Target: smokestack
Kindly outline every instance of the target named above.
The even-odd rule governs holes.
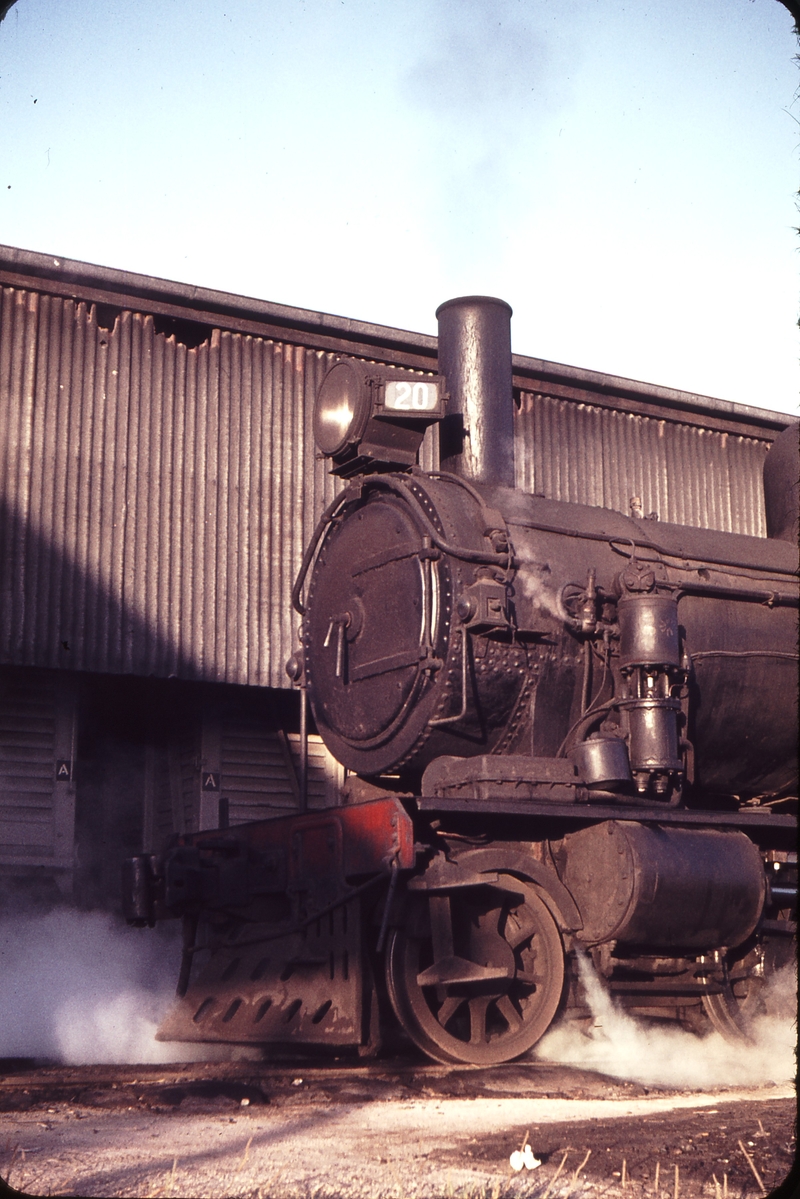
[[[440,427],[440,456],[442,469],[452,471],[473,482],[510,487],[514,486],[513,411],[510,329],[511,308],[505,301],[492,297],[472,296],[448,300],[437,309],[439,339],[438,344],[438,371],[445,376],[450,397],[447,415]]]

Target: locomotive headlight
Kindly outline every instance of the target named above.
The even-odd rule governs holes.
[[[423,375],[367,363],[357,359],[342,359],[333,364],[323,379],[317,395],[313,421],[315,441],[322,454],[335,460],[334,474],[347,475],[368,470],[406,466],[414,464],[426,427],[444,417],[445,407],[444,379],[440,376]]]
[[[349,447],[356,444],[366,422],[370,405],[369,387],[361,363],[354,360],[336,362],[325,375],[319,390],[314,411],[314,435],[319,450],[326,456],[336,457]]]

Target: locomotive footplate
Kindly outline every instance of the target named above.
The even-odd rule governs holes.
[[[505,794],[490,796],[479,801],[469,793],[456,798],[436,796],[416,796],[417,809],[429,813],[490,814],[557,818],[561,820],[581,822],[612,819],[621,821],[654,822],[660,824],[754,828],[759,827],[793,833],[797,831],[797,816],[777,814],[769,807],[725,810],[678,808],[654,804],[583,804],[512,798]]]
[[[188,989],[163,1021],[156,1036],[159,1040],[247,1042],[300,1042],[344,1046],[362,1042],[363,976],[361,965],[361,900],[357,896],[302,929],[277,938],[275,924],[241,923],[235,940],[215,950]]]

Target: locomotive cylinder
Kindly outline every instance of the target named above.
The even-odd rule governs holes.
[[[510,322],[512,311],[508,304],[496,298],[476,296],[453,299],[437,308],[439,336],[438,355],[439,371],[446,376],[449,393],[448,414],[441,429],[441,466],[473,482],[514,487],[514,443]]]
[[[630,822],[607,821],[566,836],[556,856],[563,862],[561,877],[576,902],[584,923],[578,938],[589,946],[613,940],[629,946],[648,946],[658,949],[711,949],[740,945],[753,932],[762,913],[766,891],[764,868],[758,849],[746,835],[737,831],[669,829]]]

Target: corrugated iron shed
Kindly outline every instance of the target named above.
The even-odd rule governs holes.
[[[335,490],[324,463],[315,458],[310,421],[316,385],[335,354],[343,353],[428,371],[436,368],[436,338],[0,247],[0,612],[0,663],[285,687],[284,663],[296,644],[296,620],[288,603],[291,585],[316,518]],[[764,536],[761,466],[772,437],[793,418],[515,355],[517,483],[524,488],[558,499],[655,514],[665,520]],[[423,463],[436,464],[438,446],[429,436]]]

